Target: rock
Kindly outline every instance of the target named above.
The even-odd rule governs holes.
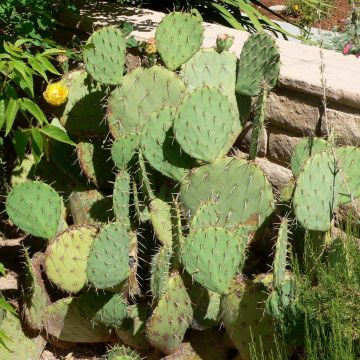
[[[295,146],[301,139],[301,138],[289,133],[285,134],[282,130],[277,128],[271,127],[268,133],[268,151],[267,155],[269,159],[279,164],[286,166],[290,164],[292,153],[293,155],[293,150]]]
[[[280,13],[285,11],[286,7],[285,5],[272,5],[274,6],[270,6],[269,9],[275,12],[280,12]]]
[[[320,118],[320,112],[318,106],[321,106],[320,101],[310,96],[304,94],[300,94],[289,90],[279,90],[275,92],[271,92],[268,99],[266,111],[267,115],[267,121],[281,128],[302,136],[307,136],[316,133]]]
[[[347,145],[360,146],[360,112],[354,110],[349,108],[341,107],[337,107],[337,109],[333,109],[329,108],[327,111],[327,125],[329,129],[333,128],[336,141],[337,145]],[[323,116],[321,124],[321,131],[322,135],[327,135],[327,131],[324,116]]]

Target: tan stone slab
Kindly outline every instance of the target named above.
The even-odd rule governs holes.
[[[313,134],[315,134],[319,125],[320,117],[319,104],[320,106],[320,100],[308,95],[296,93],[297,92],[282,89],[278,91],[270,93],[266,107],[267,121],[276,126],[292,132],[302,136],[307,136]]]
[[[289,133],[284,133],[281,129],[270,127],[268,130],[268,148],[267,157],[271,160],[277,163],[285,166],[289,166],[295,145],[302,139],[296,136]]]
[[[360,146],[360,113],[348,108],[339,108],[335,109],[327,109],[327,122],[329,129],[333,129],[337,144],[341,145],[345,145]],[[327,132],[324,117],[323,117],[321,130],[323,136],[327,134]]]
[[[78,29],[90,33],[94,27],[112,24],[117,25],[124,21],[131,23],[134,27],[133,35],[139,40],[146,40],[154,36],[156,27],[163,17],[163,13],[142,9],[127,7],[112,3],[99,1],[95,3],[86,2],[80,9],[80,16],[62,14],[59,19],[62,25]],[[299,92],[311,94],[321,97],[323,93],[323,88],[321,84],[321,74],[320,67],[321,63],[320,48],[313,46],[309,46],[283,40],[277,39],[277,43],[280,49],[281,59],[280,86],[292,89]],[[328,99],[343,104],[360,109],[360,61],[354,56],[346,56],[333,51],[323,50],[324,72],[327,90],[326,92]],[[235,36],[235,41],[231,50],[237,55],[239,55],[244,42],[248,38],[248,33],[213,24],[204,23],[205,30],[204,47],[213,47],[218,34],[227,33]]]

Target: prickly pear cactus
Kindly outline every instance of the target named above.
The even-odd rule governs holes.
[[[207,87],[202,87],[195,90],[183,98],[178,108],[173,127],[175,138],[185,152],[193,158],[207,162],[213,162],[222,152],[232,131],[233,123],[233,116],[229,99],[218,90]]]
[[[26,270],[26,281],[23,290],[23,315],[28,326],[35,331],[40,331],[43,327],[43,317],[46,307],[51,304],[50,298],[46,290],[44,281],[42,277],[41,267],[44,263],[45,257],[43,253],[36,253],[31,260],[27,249],[24,249],[24,255]]]
[[[46,184],[36,181],[28,181],[14,187],[7,197],[6,202],[6,211],[10,218],[18,227],[32,235],[48,239],[54,237],[58,229],[61,215],[62,201],[60,197],[52,187]]]
[[[105,225],[96,237],[94,243],[89,252],[86,271],[89,282],[97,289],[110,289],[121,284],[130,277],[130,261],[129,254],[132,235],[122,223],[116,222]]]
[[[176,12],[168,14],[164,17],[157,28],[155,37],[156,41],[157,49],[165,65],[171,70],[175,70],[192,57],[200,48],[202,44],[203,38],[202,17],[197,13],[183,13]]]
[[[150,215],[150,220],[154,229],[155,234],[160,243],[164,245],[171,246],[172,242],[172,230],[171,211],[171,207],[168,203],[158,198],[156,198],[150,202],[148,206]]]
[[[181,261],[187,273],[193,277],[193,279],[208,289],[221,294],[227,294],[232,279],[245,262],[245,251],[247,243],[247,237],[238,238],[232,233],[222,228],[210,227],[208,228],[199,230],[189,235],[181,249]]]
[[[146,322],[148,319],[148,315],[150,312],[150,307],[146,304],[135,304],[133,305],[129,305],[127,309],[128,314],[120,326],[116,329],[116,333],[120,340],[125,344],[135,349],[148,349],[150,345],[147,339],[145,331],[146,327]]]
[[[121,85],[112,92],[108,101],[107,118],[112,136],[116,139],[119,135],[126,135],[138,133],[149,118],[152,112],[159,110],[165,106],[176,106],[185,91],[185,86],[181,80],[174,73],[159,66],[154,66],[148,69],[140,68],[136,68],[125,76]]]
[[[94,225],[83,225],[79,226],[73,225],[63,232],[58,234],[48,246],[46,251],[45,268],[46,274],[50,281],[64,291],[71,293],[77,293],[83,288],[87,281],[86,270],[90,249],[99,230],[98,226]]]
[[[339,202],[339,198],[338,194],[342,183],[334,156],[326,152],[322,152],[314,155],[307,160],[300,173],[297,180],[293,200],[293,207],[296,217],[302,226],[307,230],[320,231],[325,231],[329,230],[334,212]]]
[[[170,276],[168,280],[167,288],[164,294],[160,299],[147,324],[146,333],[149,341],[152,345],[166,354],[170,354],[176,351],[179,347],[192,318],[193,312],[190,299],[182,280],[178,272],[173,272]]]
[[[106,326],[99,325],[95,325],[81,315],[79,300],[75,298],[68,297],[57,301],[48,307],[44,315],[44,328],[47,334],[54,337],[59,340],[70,342],[86,343],[107,342],[115,339]]]
[[[318,153],[325,151],[329,147],[327,141],[321,138],[312,137],[302,139],[298,142],[294,148],[293,153],[291,160],[291,169],[294,175],[297,176],[299,175],[303,166],[308,158]]]
[[[270,88],[272,88],[276,86],[278,80],[280,68],[280,55],[279,50],[273,38],[268,34],[264,32],[262,32],[251,35],[245,43],[241,52],[237,78],[236,85],[236,91],[242,95],[253,96],[259,95],[264,83]]]
[[[93,291],[89,291],[79,297],[79,308],[82,315],[94,325],[103,325],[112,328],[118,328],[126,317],[127,315],[127,303],[122,295],[110,293],[97,293]]]
[[[182,180],[190,169],[196,166],[195,160],[185,153],[182,150],[179,145],[174,139],[172,127],[175,115],[174,109],[170,108],[165,108],[152,114],[149,120],[145,125],[142,132],[141,145],[144,156],[152,167],[160,172],[164,175],[178,181]]]
[[[125,346],[116,346],[110,349],[109,349],[106,355],[106,360],[140,360],[142,359],[138,353],[130,348],[129,348]]]
[[[66,103],[62,112],[59,117],[61,123],[69,133],[84,137],[92,137],[101,135],[105,136],[108,131],[104,120],[105,112],[103,108],[103,100],[105,96],[105,89],[99,85],[93,82],[88,74],[84,71],[74,71],[69,73],[63,78],[64,84],[68,87],[69,91],[68,101]]]
[[[281,223],[278,234],[276,244],[274,263],[273,285],[275,289],[280,286],[280,285],[285,279],[286,270],[287,262],[287,257],[288,235],[288,219],[284,218]]]
[[[119,135],[112,145],[111,150],[111,156],[114,163],[117,168],[121,170],[125,170],[132,165],[131,162],[134,159],[136,151],[139,145],[139,141],[140,137],[139,134],[129,134],[127,135]]]
[[[113,194],[113,209],[115,216],[116,220],[120,223],[129,228],[130,226],[130,204],[131,182],[131,178],[129,173],[125,170],[119,172],[116,177],[114,185]]]
[[[98,82],[109,85],[118,85],[121,83],[123,76],[125,60],[126,42],[125,38],[121,30],[114,26],[107,26],[93,33],[89,38],[83,52],[86,71]]]
[[[271,281],[261,276],[254,281],[247,281],[242,280],[234,281],[231,287],[229,294],[222,299],[221,306],[223,315],[222,317],[225,328],[232,341],[241,354],[242,360],[252,360],[250,346],[256,347],[257,354],[261,354],[261,347],[263,350],[263,359],[271,359],[278,354],[277,352],[274,334],[275,330],[272,319],[264,313],[265,300],[267,299],[267,293],[266,282]]]
[[[224,158],[216,160],[210,164],[199,167],[190,173],[181,185],[180,195],[185,207],[194,214],[200,205],[205,201],[213,201],[219,218],[219,226],[231,227],[243,224],[249,225],[255,229],[261,226],[266,219],[273,212],[274,204],[274,200],[271,186],[263,173],[256,165],[241,159],[235,158]]]
[[[11,340],[4,342],[7,347],[3,346],[0,347],[0,358],[6,360],[4,359],[14,360],[35,359],[39,359],[45,347],[46,343],[45,339],[40,335],[33,337],[28,336],[24,332],[22,325],[18,316],[8,311],[0,321],[1,331]]]

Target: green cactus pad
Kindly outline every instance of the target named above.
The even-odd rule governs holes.
[[[294,148],[293,153],[291,160],[291,169],[294,175],[297,176],[299,175],[304,164],[308,158],[317,153],[325,151],[328,147],[328,142],[321,138],[313,137],[309,137],[311,138],[306,138],[302,139],[298,142]]]
[[[148,168],[147,163],[145,160],[141,149],[139,149],[138,156],[138,163],[139,169],[138,174],[140,187],[144,198],[144,201],[147,203],[155,199],[155,195],[153,191],[153,183],[154,177],[151,177],[151,172],[149,172]]]
[[[230,102],[233,116],[232,130],[229,136],[228,140],[221,153],[222,156],[228,152],[241,132],[242,128],[239,111],[242,114],[248,110],[246,106],[238,106],[237,100],[235,94],[235,84],[237,63],[237,59],[235,55],[226,51],[220,54],[214,49],[202,49],[197,53],[187,62],[182,67],[180,76],[190,89],[195,89],[199,87],[206,86],[217,89],[223,94],[227,96]]]
[[[141,145],[144,156],[152,167],[160,172],[164,175],[178,181],[182,180],[189,170],[195,166],[195,160],[182,151],[179,145],[174,139],[172,128],[173,120],[175,115],[173,109],[169,108],[165,108],[157,112],[154,112],[147,123],[145,125],[142,132]]]
[[[339,204],[345,204],[350,202],[360,197],[360,187],[358,171],[358,164],[360,164],[360,149],[355,147],[347,146],[343,146],[345,147],[340,147],[335,150],[335,155],[338,166],[340,170],[339,175],[342,181],[342,184],[339,190]]]
[[[322,152],[314,155],[307,160],[300,173],[297,180],[293,200],[293,208],[297,219],[304,228],[308,230],[319,231],[326,231],[330,229],[333,213],[337,207],[339,198],[338,194],[342,183],[335,162],[335,158],[326,152]]]
[[[221,294],[226,294],[230,285],[232,279],[245,262],[245,251],[247,244],[247,236],[240,239],[233,233],[221,228],[209,227],[211,228],[203,229],[189,235],[181,249],[181,261],[187,273],[193,277],[193,279],[208,289]]]
[[[268,216],[273,212],[274,202],[271,186],[262,171],[253,163],[237,158],[216,159],[212,164],[202,166],[194,170],[181,185],[181,198],[186,208],[194,215],[199,206],[205,201],[212,201],[216,203],[216,208],[219,218],[219,226],[233,227],[243,223],[256,229],[261,226]]]
[[[131,178],[129,173],[125,171],[120,171],[117,175],[115,180],[113,192],[113,208],[116,220],[121,223],[126,227],[130,227],[130,205],[131,183]]]
[[[44,316],[44,328],[47,334],[60,340],[69,342],[86,343],[108,342],[114,340],[114,338],[111,334],[106,326],[98,325],[94,325],[88,320],[81,315],[80,308],[79,299],[69,297],[57,301],[48,307]]]
[[[192,319],[193,313],[191,301],[181,278],[178,272],[173,272],[168,279],[167,290],[159,301],[157,306],[147,324],[146,328],[146,332],[149,342],[157,349],[166,354],[170,354],[176,351],[180,345]]]
[[[106,360],[142,360],[141,356],[135,351],[125,346],[116,346],[107,351]]]
[[[267,288],[260,282],[246,282],[242,281],[236,282],[235,280],[228,295],[222,298],[221,305],[224,326],[231,340],[241,354],[241,360],[252,360],[250,347],[253,345],[258,354],[261,354],[261,342],[264,355],[263,360],[272,360],[272,356],[276,357],[275,330],[272,319],[264,312],[265,302],[267,298]],[[253,344],[251,343],[253,337]]]
[[[161,248],[153,257],[151,263],[151,269],[150,286],[152,297],[156,300],[160,299],[166,290],[168,280],[171,266],[171,259],[173,254],[173,250],[171,244],[167,244]]]
[[[119,135],[112,145],[111,149],[111,153],[112,159],[116,167],[121,170],[124,170],[130,166],[131,166],[131,161],[133,160],[139,144],[139,140],[140,136],[139,134],[129,134],[127,135]]]
[[[236,86],[236,91],[242,95],[253,96],[259,95],[265,82],[270,89],[276,86],[278,80],[280,68],[280,55],[278,47],[272,37],[268,34],[264,32],[259,32],[261,33],[252,34],[244,44],[240,57]]]
[[[157,50],[166,66],[171,70],[175,70],[178,68],[193,56],[201,47],[203,40],[202,17],[195,13],[187,14],[186,13],[174,12],[165,16],[157,27],[155,36],[157,48]]]
[[[129,254],[132,235],[123,224],[115,222],[104,226],[96,237],[88,258],[87,271],[87,276],[90,283],[98,289],[110,289],[121,284],[130,277],[130,259]]]
[[[175,138],[185,152],[194,158],[208,162],[211,162],[220,155],[232,131],[233,121],[233,117],[230,104],[229,99],[218,90],[206,87],[202,87],[195,90],[183,98],[178,108],[173,127]]]
[[[120,86],[114,90],[110,96],[108,104],[107,116],[111,134],[115,139],[119,136],[141,132],[143,126],[149,118],[152,112],[157,111],[166,106],[174,106],[178,104],[185,90],[185,85],[176,75],[170,71],[158,66],[155,66],[148,69],[141,68],[137,68],[125,76]]]
[[[140,193],[139,193],[137,184],[135,180],[136,179],[133,179],[132,186],[133,193],[134,207],[136,219],[139,224],[145,223],[146,222],[150,220],[150,214],[147,206],[145,205]]]
[[[281,223],[278,234],[276,244],[274,263],[273,285],[275,289],[279,287],[281,283],[285,280],[286,269],[287,263],[287,257],[288,235],[288,219],[284,218]]]
[[[89,137],[102,135],[106,136],[108,129],[105,120],[104,122],[105,114],[103,100],[105,96],[105,92],[104,88],[93,82],[85,71],[74,71],[67,74],[63,79],[64,85],[68,87],[68,100],[64,106],[62,114],[59,117],[61,123],[69,133],[84,137]]]
[[[114,26],[107,26],[93,33],[89,38],[83,51],[85,68],[92,78],[101,83],[111,85],[118,85],[122,82],[123,76],[126,52],[126,40],[121,30]]]
[[[77,154],[80,166],[82,171],[86,176],[93,184],[99,188],[107,188],[111,187],[110,184],[114,179],[114,176],[112,170],[114,166],[111,160],[111,157],[107,144],[97,139],[91,139],[93,140],[82,141],[78,143],[77,148]]]
[[[49,244],[46,251],[45,268],[46,274],[50,281],[58,286],[62,290],[72,293],[77,293],[83,288],[87,281],[86,272],[87,261],[92,243],[99,229],[96,225],[85,225],[79,226],[73,225],[63,232],[58,234],[54,240]]]
[[[156,198],[150,202],[148,207],[150,215],[150,220],[152,224],[157,238],[162,245],[171,245],[172,241],[172,233],[171,210],[171,206],[159,198]]]
[[[97,293],[94,291],[83,294],[79,298],[79,308],[82,315],[94,325],[104,325],[113,328],[117,328],[120,326],[127,315],[127,304],[122,295],[110,293]]]
[[[32,235],[48,239],[54,237],[58,229],[61,215],[62,203],[61,198],[51,186],[37,181],[28,181],[14,187],[7,197],[6,202],[6,211],[12,222],[18,227]]]
[[[50,299],[45,287],[45,284],[42,278],[41,268],[45,258],[43,253],[36,253],[31,260],[27,250],[25,249],[24,253],[25,265],[26,266],[25,283],[23,289],[23,315],[28,326],[35,331],[40,331],[43,326],[42,322],[44,313],[46,308],[50,303]]]
[[[128,316],[116,330],[117,335],[123,343],[135,349],[146,349],[150,347],[150,345],[147,340],[145,331],[147,318],[148,320],[149,306],[146,304],[136,304],[128,306]]]
[[[87,190],[76,190],[71,193],[69,198],[70,204],[71,214],[75,225],[85,223],[96,223],[100,222],[104,223],[108,222],[112,220],[114,216],[112,212],[112,199],[105,196],[96,189],[91,189]]]
[[[190,326],[195,329],[201,331],[215,327],[220,324],[220,314],[221,316],[220,306],[221,294],[211,291],[202,286],[196,282],[192,282],[188,288],[188,292],[192,303],[194,313],[193,316],[193,320]]]
[[[15,315],[10,312],[6,312],[0,323],[1,332],[5,334],[10,340],[5,339],[4,343],[8,348],[4,346],[0,346],[0,358],[4,360],[14,360],[35,359],[39,359],[47,343],[41,335],[31,338],[24,333],[20,319]]]
[[[219,216],[217,212],[217,204],[211,201],[206,201],[199,206],[191,222],[190,227],[190,233],[196,232],[198,230],[210,227],[215,227],[219,225]]]

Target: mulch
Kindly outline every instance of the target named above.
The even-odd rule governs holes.
[[[333,7],[328,18],[324,19],[320,22],[313,25],[313,27],[320,28],[324,30],[333,30],[336,26],[340,31],[345,29],[346,21],[350,13],[350,6],[348,0],[333,0]],[[284,5],[286,1],[282,0],[261,0],[262,3],[267,6],[280,5]],[[280,19],[265,10],[259,8],[260,11],[272,19],[278,20]],[[298,21],[298,18],[292,17],[282,13],[281,15],[287,19],[295,23]]]

